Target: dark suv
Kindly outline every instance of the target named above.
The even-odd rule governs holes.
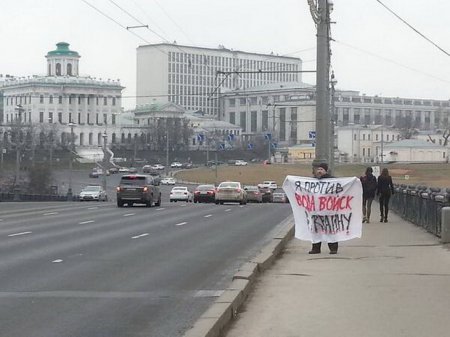
[[[161,194],[159,186],[159,181],[151,176],[147,175],[134,175],[123,175],[117,188],[117,207],[123,207],[124,203],[131,207],[135,203],[145,204],[148,207],[157,206],[161,206]]]

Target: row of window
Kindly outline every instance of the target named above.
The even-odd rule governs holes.
[[[118,97],[90,96],[92,95],[84,96],[77,96],[73,95],[67,96],[60,96],[62,95],[56,96],[50,95],[46,98],[48,98],[48,103],[52,104],[56,102],[59,104],[63,104],[63,99],[68,97],[69,105],[76,101],[77,101],[80,105],[83,99],[87,99],[87,105],[91,104],[91,101],[95,100],[96,105],[99,105],[102,100],[103,105],[108,105],[109,98],[111,101],[111,105],[115,106]],[[6,105],[31,104],[31,100],[32,96],[29,95],[25,96],[6,96]],[[43,104],[46,97],[43,95],[39,95],[39,102]]]
[[[207,65],[221,67],[236,68],[236,67],[255,70],[281,70],[285,71],[292,70],[298,70],[298,64],[294,63],[280,62],[268,61],[266,56],[260,56],[266,59],[258,60],[254,60],[220,56],[174,52],[169,52],[169,62],[183,63],[189,66],[196,65]]]
[[[341,96],[339,97],[335,97],[335,101],[348,102],[354,103],[385,104],[405,105],[424,106],[449,107],[450,103],[449,101],[427,100],[423,100],[403,99],[399,98],[391,99],[393,98],[370,97],[353,97]]]
[[[55,115],[57,116],[57,120],[59,123],[63,123],[63,113],[59,112],[55,114],[52,112],[48,112],[47,120],[44,120],[45,113],[42,111],[40,111],[39,120],[40,123],[44,123],[46,122],[51,123],[55,123],[54,119]],[[108,114],[103,114],[95,113],[95,124],[100,125],[108,125]],[[93,124],[94,122],[92,118],[92,115],[88,113],[86,116],[86,124]],[[77,117],[77,124],[83,124],[82,118],[82,114],[78,112]],[[69,112],[68,119],[68,123],[74,123],[73,114]],[[112,114],[111,117],[111,124],[114,125],[116,124],[116,115]]]
[[[375,133],[375,141],[382,141],[380,140],[387,141],[392,141],[396,140],[399,141],[401,137],[400,136],[398,133],[397,135],[391,134],[391,135],[384,133],[383,136],[381,134]],[[369,132],[368,134],[362,133],[360,136],[361,139],[359,140],[365,141],[367,135],[367,141],[370,141],[371,139],[371,135]],[[358,140],[357,133],[353,134],[353,140],[356,141]]]

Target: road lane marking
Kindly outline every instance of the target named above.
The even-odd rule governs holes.
[[[231,209],[226,209],[225,212],[231,211]]]
[[[60,263],[64,261],[61,259],[55,259],[57,260],[53,260],[52,263]]]
[[[166,209],[164,208],[160,208],[156,209],[157,211],[164,210]]]
[[[60,214],[57,212],[49,212],[47,213],[42,214],[45,216],[52,215]]]
[[[148,233],[144,233],[136,236],[133,236],[132,239],[135,239],[147,236],[150,234]]]
[[[208,214],[208,215],[203,216],[206,218],[213,216],[212,215],[212,214]]]
[[[123,217],[126,217],[135,215],[135,213],[127,213],[129,214],[124,214]]]
[[[174,225],[176,226],[181,226],[187,224],[187,222],[182,222],[180,223]]]
[[[86,224],[96,222],[93,220],[89,220],[81,222],[78,224]]]
[[[97,205],[96,207],[88,207],[87,209],[91,210],[96,209],[98,209]]]
[[[245,206],[241,205],[238,207],[242,208]]]
[[[184,205],[181,205],[181,207],[186,207],[186,204],[182,204]]]
[[[24,232],[16,233],[8,235],[8,237],[20,236],[23,235],[29,234],[33,233],[30,231],[26,231],[28,232]]]

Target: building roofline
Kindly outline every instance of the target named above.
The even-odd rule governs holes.
[[[151,44],[141,45],[137,47],[137,49],[141,48],[152,47],[157,47],[166,46],[178,48],[187,48],[199,50],[217,51],[220,52],[220,51],[234,53],[238,53],[250,55],[254,55],[267,57],[280,58],[289,59],[297,61],[302,61],[302,59],[300,58],[288,56],[277,55],[273,54],[269,54],[250,52],[243,51],[239,50],[235,50],[227,48],[220,48],[202,47],[183,45],[168,43],[158,43],[156,44]]]

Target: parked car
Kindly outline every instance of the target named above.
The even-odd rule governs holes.
[[[153,171],[154,169],[152,165],[144,165],[142,168],[142,172],[145,173],[149,173]]]
[[[260,188],[267,187],[274,191],[275,190],[278,188],[276,181],[264,181],[260,184],[258,184],[259,189]]]
[[[191,192],[189,191],[187,187],[177,186],[173,187],[170,193],[170,202],[184,201],[188,202],[192,202],[193,200],[193,196]]]
[[[161,194],[159,184],[151,175],[127,174],[122,176],[118,187],[117,188],[117,206],[122,208],[124,204],[131,206],[136,203],[144,204],[148,207],[157,206],[161,206]]]
[[[79,194],[79,200],[82,201],[106,201],[108,200],[106,192],[103,188],[102,186],[96,185],[90,185],[85,187],[84,187]]]
[[[194,203],[199,203],[204,202],[208,203],[209,202],[215,202],[215,185],[206,184],[204,185],[198,185],[194,192]]]
[[[160,181],[161,184],[164,185],[175,185],[176,183],[176,179],[172,178],[162,178]]]
[[[178,162],[172,162],[170,166],[172,168],[182,168],[182,163]]]
[[[260,193],[261,191],[262,198],[262,202],[265,203],[271,203],[273,199],[273,191],[268,187],[259,187]]]
[[[119,172],[119,169],[116,167],[112,167],[108,170],[110,174],[115,174]]]
[[[216,190],[215,199],[215,204],[222,204],[225,202],[238,202],[242,205],[247,204],[247,193],[242,187],[240,182],[233,182],[229,181],[220,183]]]
[[[247,193],[247,201],[250,202],[262,203],[263,202],[262,198],[262,194],[258,187],[257,186],[253,186],[249,185],[251,186],[244,186],[244,189]]]
[[[156,164],[151,167],[155,170],[164,170],[165,168],[165,166],[160,164]]]
[[[285,193],[283,192],[277,192],[273,193],[273,203],[287,203],[288,201],[288,199]]]
[[[89,177],[92,178],[97,178],[102,175],[103,175],[103,169],[95,167],[95,169],[94,167],[90,173],[89,172]]]
[[[236,160],[235,162],[235,166],[247,166],[248,164],[246,161],[242,160]]]

